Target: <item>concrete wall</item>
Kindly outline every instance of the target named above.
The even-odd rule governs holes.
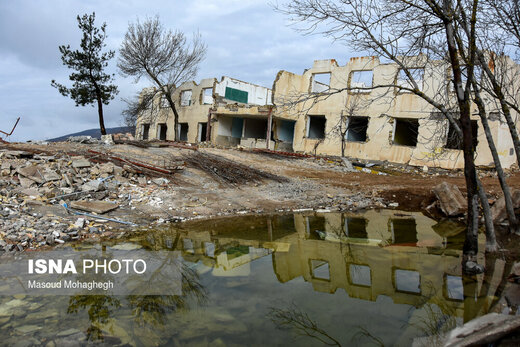
[[[188,123],[188,133],[187,142],[193,143],[197,142],[198,138],[199,123],[207,123],[209,110],[213,106],[213,102],[207,105],[208,98],[204,99],[204,90],[210,88],[214,89],[214,84],[218,81],[214,78],[202,79],[198,85],[193,81],[185,82],[179,87],[175,89],[172,97],[179,115],[178,123]],[[155,98],[151,108],[143,112],[138,119],[137,124],[137,131],[136,137],[142,139],[141,128],[141,124],[150,124],[150,139],[157,138],[157,125],[161,123],[166,123],[168,127],[167,136],[167,140],[174,140],[175,136],[174,121],[173,113],[167,104],[160,101],[160,96]],[[181,106],[181,95],[185,91],[192,91],[191,101],[189,106]],[[147,88],[141,93],[146,93],[153,92],[153,89]]]
[[[248,93],[247,104],[254,105],[271,105],[272,97],[271,90],[268,88],[252,84],[228,77],[225,76],[221,78],[221,81],[216,83],[215,88],[215,93],[223,99],[225,99],[226,87],[227,87],[243,91]],[[233,103],[237,101],[228,101],[228,103]]]
[[[285,71],[279,71],[273,86],[274,103],[277,107],[275,114],[277,118],[290,119],[295,121],[293,146],[295,151],[328,155],[341,155],[341,133],[336,129],[349,116],[364,116],[369,117],[366,142],[346,142],[345,156],[370,160],[386,160],[391,162],[423,166],[423,165],[447,168],[463,168],[462,150],[445,149],[448,124],[446,119],[435,115],[436,110],[422,98],[408,92],[399,92],[393,86],[368,90],[345,90],[326,97],[316,103],[312,99],[306,102],[294,103],[310,94],[312,87],[313,75],[327,72],[331,72],[330,85],[331,90],[341,90],[347,87],[362,87],[352,77],[356,71],[373,71],[373,85],[391,85],[397,82],[404,85],[409,82],[398,81],[399,71],[398,64],[382,64],[377,57],[352,58],[345,66],[339,66],[335,60],[316,60],[312,68],[299,75]],[[437,61],[428,61],[425,56],[404,58],[405,64],[410,67],[424,67],[420,73],[422,80],[418,82],[419,86],[426,95],[437,100],[439,95],[447,95],[445,100],[446,106],[456,108],[454,93],[446,89],[449,84],[446,72],[446,66]],[[489,121],[503,165],[508,168],[515,160],[508,129],[497,120]],[[419,120],[419,126],[416,146],[402,146],[393,143],[395,120],[401,118]],[[472,118],[478,121],[478,143],[476,161],[476,165],[492,165],[492,159],[479,118],[474,104]],[[322,115],[326,117],[325,139],[317,139],[307,138],[308,115]]]

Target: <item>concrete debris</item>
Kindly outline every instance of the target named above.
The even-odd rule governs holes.
[[[81,190],[84,192],[97,192],[102,190],[105,188],[104,183],[103,181],[99,180],[90,180],[81,186]]]
[[[84,211],[97,213],[102,214],[109,212],[116,209],[119,205],[115,203],[100,201],[73,201],[70,206],[72,208]]]
[[[107,145],[113,145],[114,143],[113,135],[112,134],[108,134],[106,135],[101,135],[101,142],[102,142]]]
[[[462,327],[458,327],[451,331],[448,336],[443,345],[448,347],[457,346],[495,345],[495,343],[508,336],[508,335],[517,334],[520,327],[520,317],[516,316],[504,315],[496,313],[491,313],[465,323]]]
[[[456,185],[445,182],[442,183],[434,187],[433,191],[439,201],[442,212],[447,216],[457,216],[463,214],[467,209],[467,203],[465,199],[460,191]]]
[[[69,142],[74,142],[88,144],[94,144],[99,143],[99,140],[96,139],[91,137],[92,136],[71,136],[66,140]]]
[[[81,169],[82,168],[87,168],[91,167],[90,161],[84,158],[79,158],[72,161],[72,166],[75,168]]]

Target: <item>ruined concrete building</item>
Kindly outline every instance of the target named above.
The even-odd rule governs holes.
[[[207,141],[220,145],[270,149],[324,155],[343,155],[353,158],[386,161],[417,166],[441,167],[450,169],[463,167],[462,142],[446,118],[431,105],[415,94],[398,90],[395,85],[407,86],[411,84],[396,63],[383,63],[376,57],[353,58],[344,66],[339,66],[335,60],[317,60],[302,76],[282,70],[277,74],[272,90],[226,77],[219,82],[215,79],[203,79],[199,85],[189,81],[176,89],[174,97],[179,114],[178,139],[193,143]],[[426,56],[415,56],[404,60],[420,89],[429,97],[454,110],[453,115],[457,119],[457,107],[448,68],[443,62],[428,60]],[[165,100],[153,103],[160,106],[145,111],[138,119],[137,137],[141,139],[155,138],[170,140],[174,139],[173,116]],[[515,161],[515,154],[508,126],[502,121],[497,107],[489,97],[486,101],[490,111],[489,123],[503,167],[510,167]],[[480,166],[493,166],[493,161],[475,105],[473,105],[472,120],[476,152],[475,163]],[[505,65],[518,67],[508,57]]]
[[[214,78],[204,79],[198,84],[192,81],[184,83],[175,90],[173,97],[179,117],[177,129],[174,129],[174,118],[173,113],[164,96],[155,98],[148,108],[139,115],[136,128],[136,137],[143,140],[151,139],[174,140],[176,130],[178,140],[193,143],[209,141],[227,146],[251,144],[259,140],[265,148],[266,123],[272,97],[270,89],[258,86],[227,77],[222,77],[221,82]],[[142,94],[150,93],[155,90],[145,89]]]
[[[406,85],[410,83],[396,63],[381,63],[377,57],[352,58],[345,66],[339,66],[335,60],[316,60],[312,68],[299,75],[284,71],[279,72],[273,86],[273,96],[277,107],[276,116],[294,122],[293,151],[330,155],[341,155],[343,145],[345,156],[362,159],[387,161],[418,166],[423,165],[453,169],[463,167],[462,143],[447,119],[423,99],[413,93],[398,91],[393,85]],[[408,57],[405,61],[419,87],[427,96],[444,104],[449,109],[457,110],[456,101],[447,66],[439,61],[428,61],[425,56]],[[500,122],[500,112],[490,113],[489,124],[503,165],[508,168],[516,161],[511,137],[507,125]],[[473,105],[472,114],[473,132],[475,136],[476,164],[482,166],[494,166],[492,158],[477,111],[476,105]],[[317,99],[308,97],[325,91],[337,92]],[[492,105],[488,102],[490,109],[498,109],[498,105]],[[373,88],[373,86],[389,86],[382,88]]]

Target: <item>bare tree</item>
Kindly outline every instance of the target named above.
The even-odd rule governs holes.
[[[156,93],[164,97],[173,113],[174,117],[175,140],[177,140],[178,115],[175,103],[172,97],[176,87],[196,76],[199,65],[206,55],[206,47],[199,34],[194,34],[193,39],[190,43],[183,32],[166,30],[157,17],[148,18],[143,22],[130,23],[126,34],[120,49],[120,55],[118,61],[118,66],[123,76],[134,77],[136,82],[143,77],[148,78],[156,87]]]

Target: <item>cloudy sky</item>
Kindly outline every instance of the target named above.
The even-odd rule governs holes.
[[[203,78],[228,76],[271,88],[278,70],[285,70],[301,74],[303,70],[312,66],[313,60],[335,58],[342,66],[350,58],[350,52],[344,47],[320,36],[303,36],[291,26],[288,18],[272,10],[268,1],[252,0],[140,0],[49,0],[45,1],[29,0],[0,0],[0,130],[10,131],[17,117],[21,116],[21,121],[9,141],[42,140],[92,128],[98,127],[97,109],[91,106],[77,107],[71,99],[62,96],[49,84],[52,79],[67,85],[70,71],[61,63],[58,45],[70,44],[73,49],[78,48],[81,35],[77,26],[76,15],[95,12],[98,26],[103,22],[107,23],[107,49],[118,50],[130,21],[158,15],[166,28],[179,29],[190,34],[198,30],[207,44],[208,50],[206,59],[201,65],[197,81]],[[120,77],[116,67],[116,58],[111,62],[109,71],[116,74],[116,82],[121,93],[104,109],[106,127],[123,126],[121,112],[125,105],[121,98],[130,98],[142,88],[152,84],[143,79],[136,85],[132,79]]]

